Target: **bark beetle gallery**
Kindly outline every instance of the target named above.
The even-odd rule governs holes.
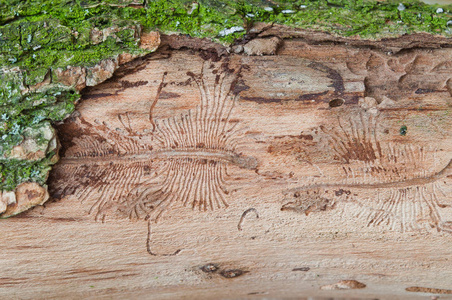
[[[337,201],[346,202],[358,206],[357,215],[365,218],[369,225],[387,224],[392,230],[398,228],[402,231],[419,229],[426,225],[441,230],[452,232],[452,222],[443,222],[438,210],[449,206],[440,201],[448,196],[442,187],[447,176],[452,174],[452,159],[445,167],[441,169],[434,165],[428,166],[429,162],[435,162],[434,152],[426,151],[423,146],[413,145],[381,144],[377,136],[377,116],[360,112],[358,116],[350,117],[346,127],[339,118],[337,124],[338,131],[334,128],[327,129],[324,125],[318,129],[328,142],[330,149],[343,164],[340,167],[345,178],[342,183],[319,183],[298,188],[292,190],[294,201],[285,204],[282,209],[303,212],[307,215],[312,212],[334,208]]]
[[[232,92],[239,76],[240,70],[229,69],[227,63],[222,63],[217,69],[206,63],[198,76],[190,72],[186,73],[199,87],[201,102],[197,108],[181,115],[153,122],[152,112],[164,85],[164,75],[149,113],[150,131],[139,133],[133,130],[130,118],[127,114],[119,114],[118,118],[124,128],[120,131],[113,130],[106,124],[90,124],[81,117],[76,120],[80,127],[93,134],[79,141],[83,148],[65,159],[69,164],[67,172],[73,175],[70,180],[64,180],[57,184],[62,194],[74,193],[81,201],[93,197],[97,199],[89,212],[104,220],[108,211],[117,210],[132,218],[141,218],[155,215],[155,221],[175,202],[204,211],[228,206],[226,198],[229,193],[225,177],[227,164],[235,164],[243,168],[256,168],[255,158],[238,155],[235,151],[241,129],[236,122],[230,122],[231,114],[236,104],[238,95]],[[209,71],[214,78],[213,88],[210,90],[204,75]],[[145,136],[149,138],[148,142],[140,140]],[[113,157],[120,161],[112,163]]]
[[[247,150],[242,152],[241,143],[249,143],[245,136],[264,128],[249,128],[237,114],[241,109],[240,93],[245,90],[242,79],[243,66],[225,59],[215,62],[208,60],[203,63],[198,74],[186,70],[185,84],[198,87],[199,101],[196,106],[164,118],[156,117],[159,103],[170,83],[166,81],[169,73],[162,71],[155,98],[148,101],[146,129],[136,129],[133,116],[127,111],[117,112],[116,117],[122,128],[112,128],[107,120],[87,121],[82,114],[74,114],[62,130],[74,134],[66,145],[61,162],[53,173],[51,192],[55,199],[71,195],[89,204],[89,213],[104,222],[107,215],[116,215],[131,218],[159,220],[164,213],[171,214],[171,209],[177,206],[185,206],[200,211],[224,209],[234,203],[233,186],[227,169],[232,167],[249,172],[246,179],[250,182],[264,173],[259,167],[266,158]],[[340,110],[344,100],[330,96],[338,105],[330,105],[331,115],[330,120],[295,137],[286,136],[273,140],[267,151],[280,155],[291,155],[298,161],[300,170],[307,165],[319,171],[316,176],[299,177],[295,185],[279,190],[281,210],[307,214],[335,209],[364,218],[363,224],[370,226],[385,226],[392,230],[408,231],[425,229],[452,232],[452,223],[444,219],[440,212],[449,210],[451,163],[430,145],[391,142],[384,138],[386,113],[379,110],[356,107]],[[308,66],[318,72],[332,72],[316,64]],[[322,167],[322,161],[328,160],[332,169]],[[326,92],[321,92],[322,99],[331,95]]]

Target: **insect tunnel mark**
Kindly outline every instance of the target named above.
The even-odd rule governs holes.
[[[378,117],[362,112],[345,120],[338,118],[337,127],[320,126],[321,138],[327,141],[335,160],[339,162],[338,167],[344,180],[332,183],[323,181],[285,191],[288,199],[281,209],[306,214],[334,209],[340,203],[345,203],[344,209],[366,220],[368,226],[385,225],[394,230],[406,231],[433,228],[439,231],[452,232],[452,222],[443,221],[440,211],[451,207],[446,201],[451,197],[447,187],[448,176],[452,175],[452,160],[438,171],[436,152],[421,146],[395,144],[384,142],[380,142],[378,134]]]
[[[204,63],[200,74],[186,73],[196,84],[200,93],[200,102],[197,107],[182,114],[164,119],[153,118],[159,95],[165,87],[166,72],[164,73],[155,98],[150,104],[149,115],[150,127],[142,132],[133,129],[133,123],[128,113],[118,115],[118,119],[123,129],[112,129],[106,122],[89,123],[79,116],[74,118],[67,129],[81,134],[71,139],[71,144],[53,174],[51,191],[55,198],[62,198],[66,195],[73,195],[82,200],[93,202],[90,212],[98,219],[104,220],[107,214],[118,214],[132,218],[144,218],[148,216],[156,221],[167,211],[177,203],[202,211],[218,209],[228,206],[227,198],[230,193],[228,186],[227,166],[232,164],[242,168],[255,169],[257,164],[255,157],[248,157],[237,153],[238,142],[242,136],[242,129],[238,127],[239,121],[231,119],[238,97],[233,91],[240,74],[240,68],[230,69],[228,62],[221,62],[216,65],[212,63]]]
[[[152,235],[151,226],[151,221],[149,218],[148,223],[148,231],[146,243],[146,248],[148,253],[152,256],[175,256],[179,254],[182,250],[183,249],[179,249],[172,253],[168,254],[160,254],[154,253],[151,249],[151,233]]]

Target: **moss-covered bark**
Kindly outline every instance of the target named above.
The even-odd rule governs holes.
[[[114,58],[123,53],[128,53],[134,56],[143,55],[152,50],[139,48],[142,31],[158,30],[164,32],[178,32],[197,37],[209,37],[226,44],[244,36],[248,27],[254,22],[276,23],[296,27],[326,31],[336,35],[370,39],[399,36],[406,33],[425,32],[450,37],[452,33],[451,8],[442,6],[442,13],[437,6],[430,6],[417,1],[389,2],[336,0],[292,1],[217,1],[203,0],[195,2],[186,0],[127,1],[115,0],[96,1],[88,0],[63,1],[47,0],[0,0],[0,190],[13,190],[20,182],[33,181],[44,184],[51,166],[55,161],[56,150],[50,146],[51,139],[44,136],[36,137],[41,145],[47,145],[48,152],[37,160],[14,156],[14,148],[23,142],[30,128],[38,132],[52,122],[60,121],[73,111],[79,96],[80,86],[60,80],[62,71],[79,66],[89,68],[108,58]]]

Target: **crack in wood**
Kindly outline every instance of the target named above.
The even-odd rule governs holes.
[[[152,131],[155,131],[156,129],[156,125],[153,119],[153,109],[154,109],[161,94],[162,90],[166,85],[164,82],[167,72],[164,72],[162,79],[157,91],[154,101],[153,101],[149,110],[149,120],[153,126]]]

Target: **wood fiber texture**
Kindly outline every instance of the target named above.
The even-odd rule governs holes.
[[[199,49],[163,49],[120,70],[113,79],[86,90],[76,112],[57,128],[62,145],[61,159],[52,172],[49,182],[50,195],[55,201],[16,218],[2,221],[1,236],[5,242],[1,252],[0,295],[22,298],[43,297],[132,297],[168,299],[181,298],[342,297],[392,299],[423,299],[426,295],[447,294],[452,288],[450,263],[452,234],[452,79],[452,51],[448,47],[404,49],[396,53],[375,47],[332,42],[310,43],[300,37],[281,42],[275,56],[256,56]]]

